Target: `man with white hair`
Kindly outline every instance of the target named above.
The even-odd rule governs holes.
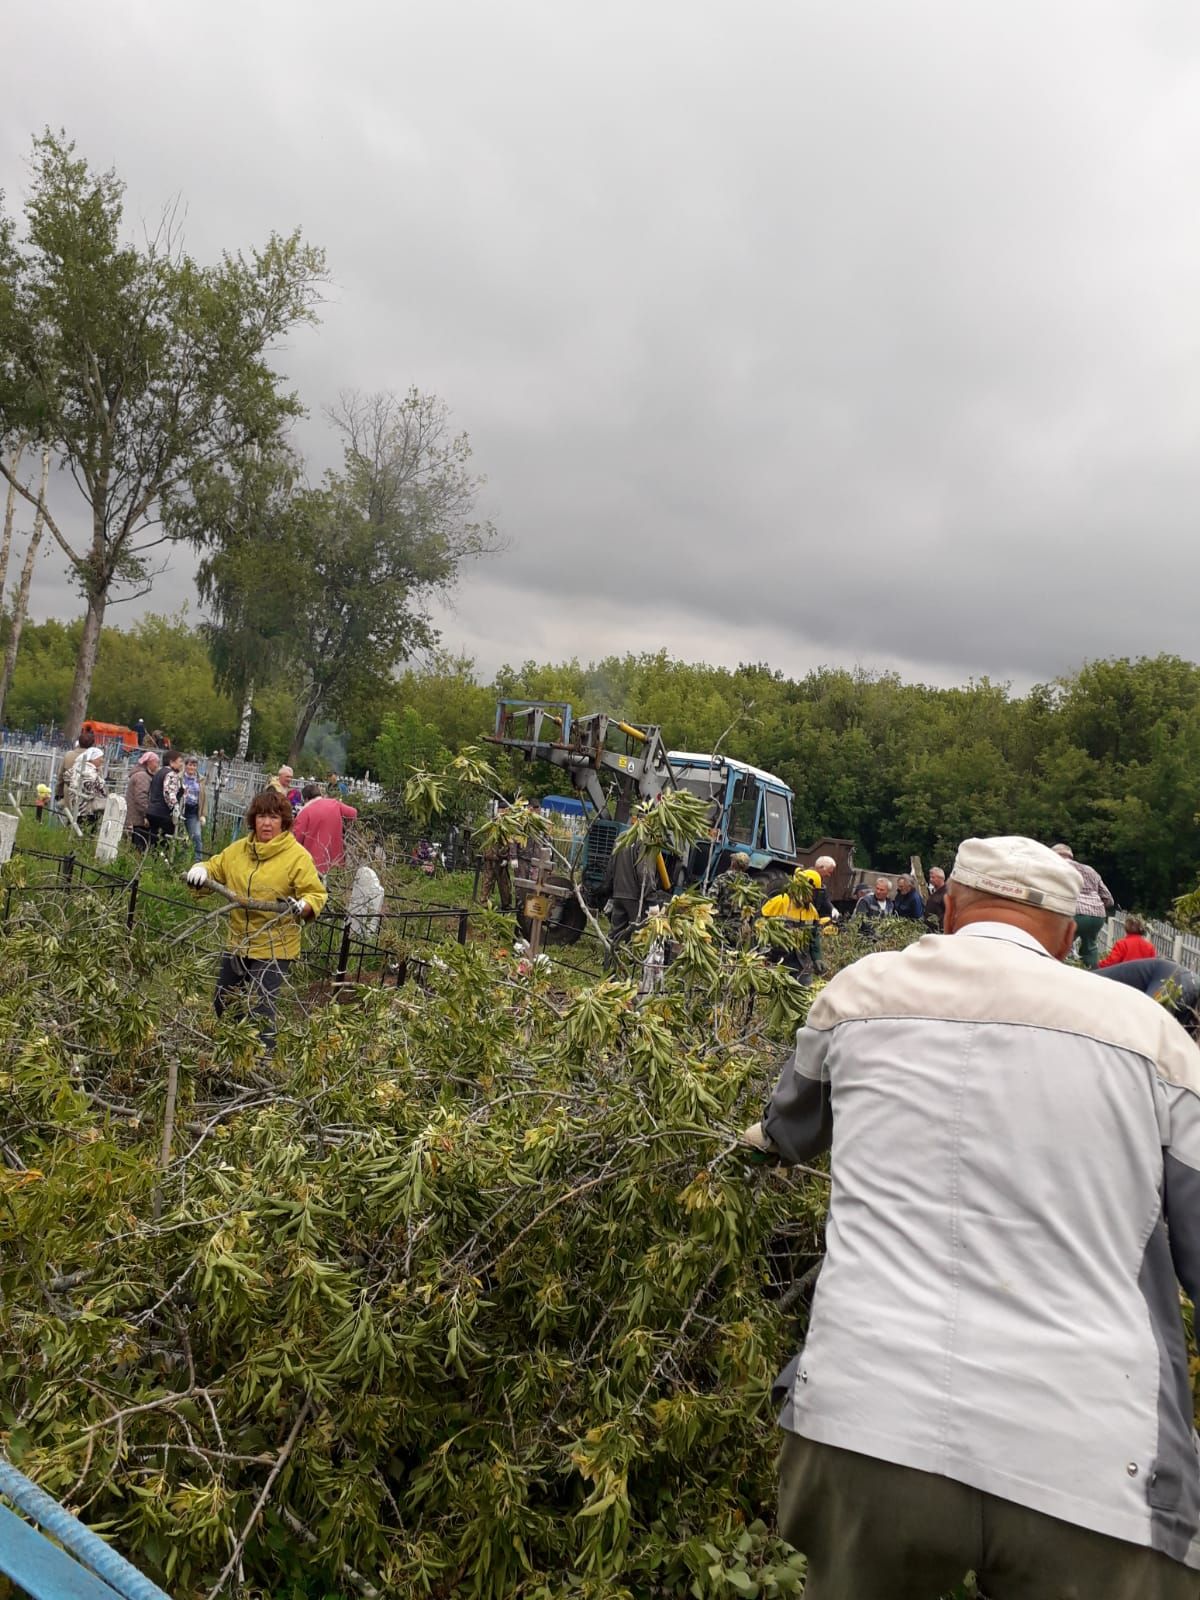
[[[831,888],[837,868],[837,861],[829,855],[822,855],[815,860],[814,867],[821,879],[821,887],[814,890],[813,903],[821,917],[836,921],[840,915],[833,903]]]
[[[279,768],[277,773],[268,780],[267,788],[274,790],[286,798],[292,786],[294,776],[293,769],[285,764]]]
[[[888,1595],[889,1600],[936,1600],[972,1570],[991,1600],[1194,1600],[1200,1589],[1200,1485],[1179,1281],[1194,1300],[1200,1292],[1200,1052],[1168,1013],[1142,993],[1062,964],[1072,945],[1079,880],[1068,860],[1028,838],[967,839],[950,874],[943,937],[866,957],[836,975],[816,998],[760,1123],[742,1137],[760,1156],[800,1164],[831,1148],[827,1249],[803,1349],[779,1380],[783,1434],[778,1530],[809,1558],[806,1600]]]

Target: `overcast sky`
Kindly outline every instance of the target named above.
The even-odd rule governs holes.
[[[242,0],[179,8],[156,0],[42,1],[5,10],[0,182],[14,202],[25,192],[30,134],[49,122],[127,180],[130,216],[151,218],[175,194],[187,203],[186,244],[202,260],[297,226],[328,250],[334,281],[319,330],[302,332],[278,360],[314,414],[302,440],[318,467],[333,461],[334,441],[318,414],[340,387],[429,389],[446,399],[488,479],[483,505],[510,542],[508,553],[466,573],[443,634],[489,672],[502,662],[664,647],[690,660],[764,660],[795,675],[821,663],[887,667],[938,683],[987,674],[1023,686],[1104,654],[1194,650],[1200,492],[1200,7],[1192,0],[777,0],[608,0],[424,0],[424,4]],[[52,555],[39,576],[34,614],[71,616],[80,606]],[[195,595],[181,554],[148,604],[169,610]]]

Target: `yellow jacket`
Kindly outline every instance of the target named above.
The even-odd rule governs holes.
[[[317,916],[325,905],[327,894],[311,856],[288,829],[263,845],[251,835],[242,837],[205,863],[210,878],[245,899],[264,901],[303,898]],[[294,959],[300,955],[301,932],[299,923],[287,913],[277,920],[272,912],[236,908],[229,913],[227,948],[236,954],[255,959]]]
[[[761,910],[761,916],[768,918],[778,918],[805,923],[815,923],[820,920],[818,912],[812,905],[798,905],[785,890],[767,900]]]

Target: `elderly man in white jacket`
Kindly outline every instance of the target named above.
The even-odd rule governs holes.
[[[950,876],[944,937],[867,957],[837,975],[816,999],[751,1143],[792,1163],[831,1149],[832,1190],[826,1253],[803,1350],[779,1380],[783,1434],[779,1531],[810,1558],[806,1600],[936,1600],[973,1569],[989,1600],[1084,1596],[1097,1600],[1194,1600],[1200,1592],[1200,1481],[1179,1286],[1200,1293],[1200,1052],[1170,1014],[1144,995],[1060,964],[1072,946],[1078,877],[1069,862],[1030,839],[966,840]]]

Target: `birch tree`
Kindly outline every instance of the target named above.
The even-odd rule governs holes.
[[[20,235],[13,218],[0,213],[0,438],[28,433],[51,452],[84,505],[83,531],[66,508],[69,495],[36,494],[0,457],[0,473],[39,513],[85,600],[85,616],[64,730],[73,739],[84,716],[106,607],[114,600],[149,592],[163,546],[173,537],[163,519],[197,474],[277,433],[301,408],[295,397],[281,392],[267,354],[286,332],[313,318],[325,257],[299,237],[273,235],[259,252],[225,254],[215,266],[201,266],[184,251],[173,211],[141,243],[128,242],[124,230],[123,185],[113,172],[94,172],[64,137],[46,133],[33,141],[32,179]]]
[[[44,447],[42,452],[38,507],[34,514],[33,527],[27,542],[19,583],[15,591],[3,664],[0,674],[0,724],[2,724],[8,695],[12,682],[27,611],[33,573],[44,530],[45,522],[43,511],[50,468],[50,451]],[[2,564],[0,564],[0,574],[6,573],[11,547],[10,528],[6,525]]]
[[[344,394],[330,416],[347,440],[342,472],[327,475],[323,488],[300,498],[296,528],[296,588],[293,624],[297,641],[297,682],[301,703],[289,759],[297,759],[316,714],[340,715],[367,696],[384,693],[400,663],[437,641],[427,608],[432,599],[455,585],[463,563],[502,547],[492,523],[475,516],[475,503],[484,479],[470,471],[471,449],[466,434],[451,432],[448,407],[439,398],[413,389],[402,396]]]

